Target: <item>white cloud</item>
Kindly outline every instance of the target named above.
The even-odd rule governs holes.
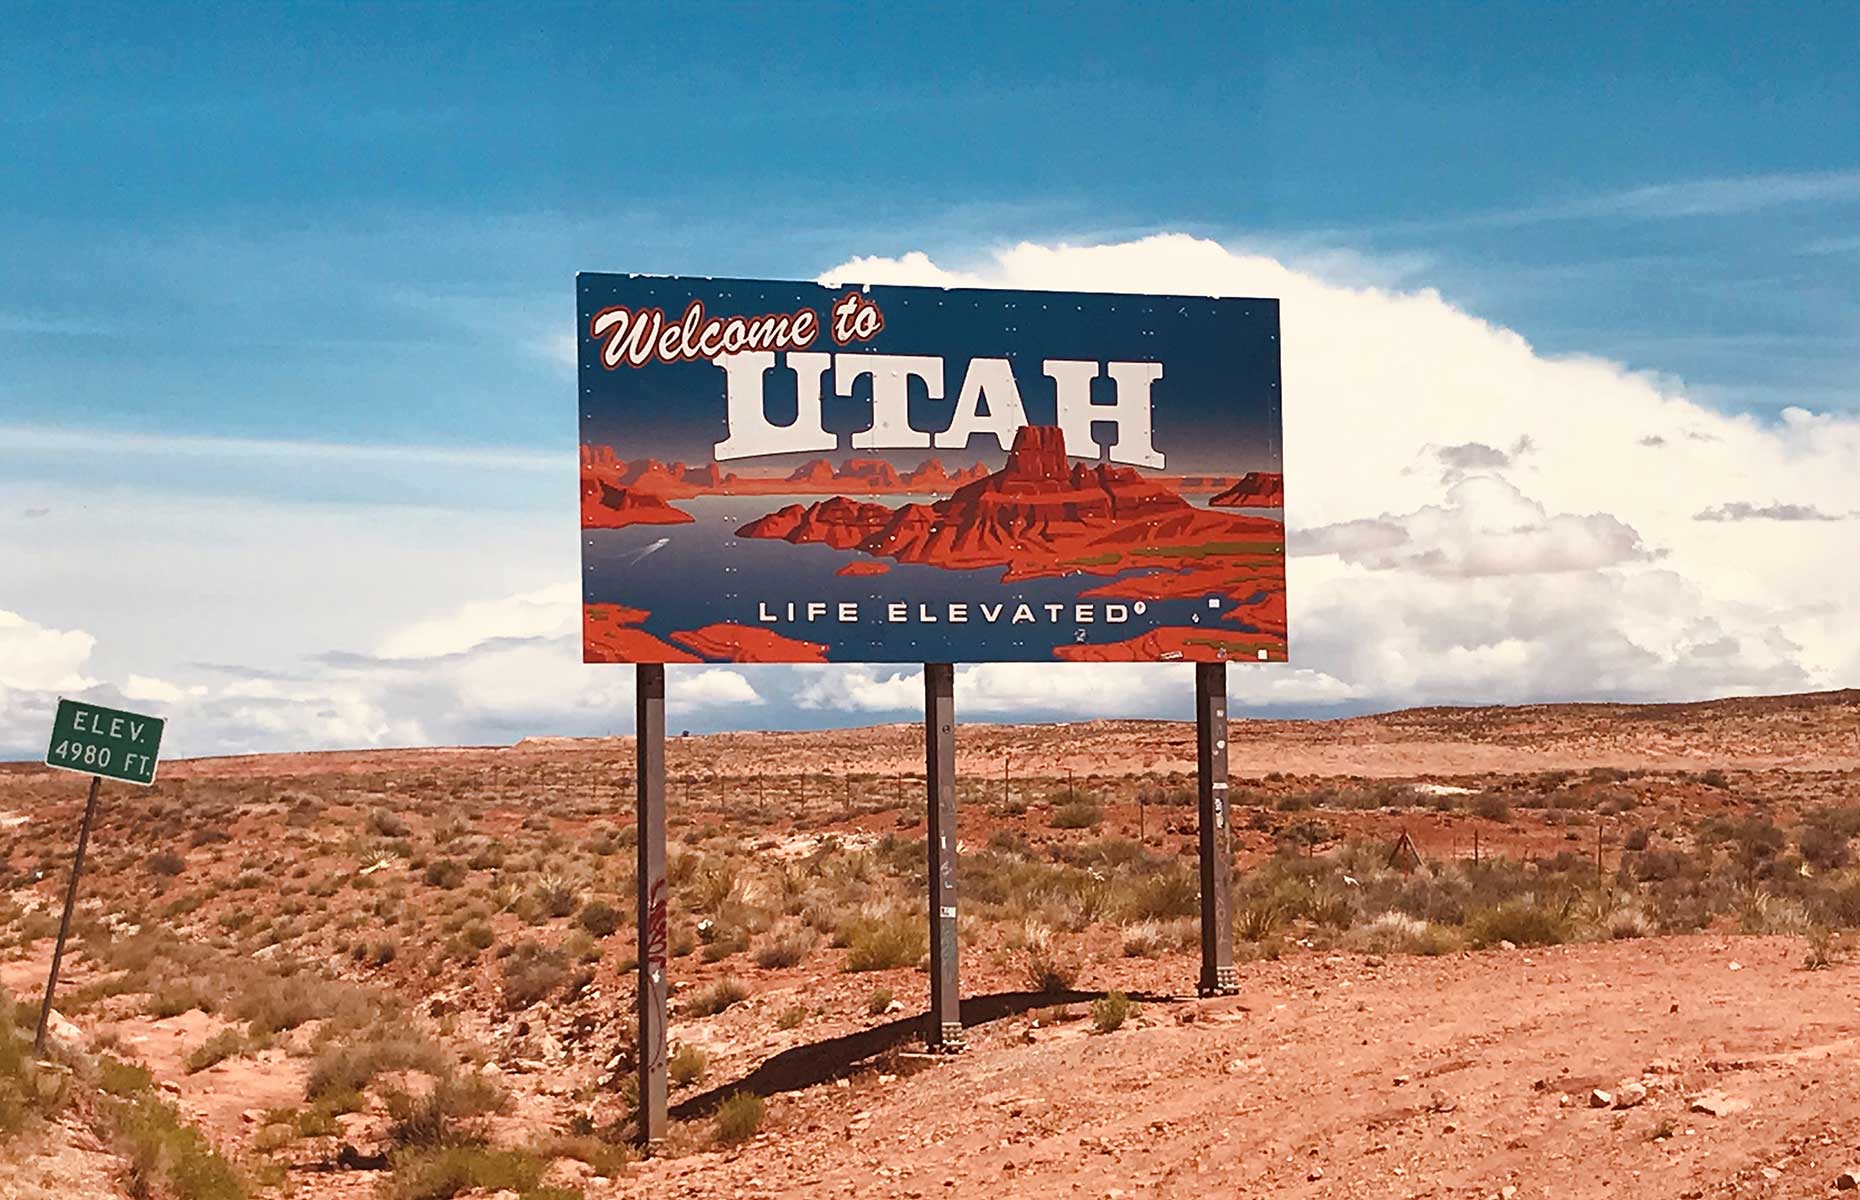
[[[1788,520],[1860,511],[1860,419],[1789,409],[1775,422],[1715,411],[1689,398],[1684,384],[1592,357],[1545,357],[1517,334],[1455,308],[1434,291],[1341,286],[1310,271],[1185,236],[1096,247],[1017,245],[955,272],[921,255],[850,260],[822,278],[932,284],[1276,296],[1282,301],[1292,666],[1236,666],[1229,674],[1235,705],[1285,707],[1617,697],[1652,699],[1860,684],[1860,569],[1851,520]],[[43,736],[56,689],[138,698],[171,716],[175,752],[510,740],[532,733],[604,733],[631,727],[632,671],[580,664],[573,540],[558,517],[427,508],[239,505],[68,487],[55,495],[53,520],[0,522],[0,559],[12,567],[0,616],[0,749],[28,753]],[[921,673],[912,666],[677,668],[671,671],[669,707],[688,726],[773,725],[908,715],[922,706]],[[1193,688],[1186,667],[1001,664],[961,667],[956,702],[965,718],[1186,714]],[[529,468],[493,452],[492,461],[455,460],[440,481],[471,496],[498,468]],[[317,460],[323,447],[243,443],[223,447],[236,457]],[[222,443],[143,445],[144,456],[187,454],[210,464]],[[394,472],[423,457],[380,452],[369,469]],[[15,510],[46,498],[3,485],[0,504]],[[129,679],[120,693],[96,680]]]
[[[1410,514],[1344,522],[1298,534],[1296,554],[1335,554],[1344,561],[1381,569],[1404,568],[1426,574],[1457,576],[1519,575],[1590,570],[1653,558],[1633,529],[1607,514],[1551,514],[1502,478],[1475,475],[1450,485],[1443,504],[1426,506]]]
[[[1184,236],[1160,236],[1112,246],[1015,245],[963,277],[986,286],[1280,297],[1282,310],[1288,523],[1294,548],[1290,592],[1292,658],[1352,694],[1391,703],[1442,698],[1674,697],[1860,683],[1860,625],[1847,616],[1860,589],[1860,563],[1847,522],[1699,523],[1694,515],[1739,495],[1788,493],[1779,503],[1844,513],[1860,504],[1860,420],[1792,408],[1775,424],[1714,411],[1687,398],[1683,384],[1592,357],[1545,357],[1517,334],[1453,307],[1436,292],[1342,287],[1270,259]],[[947,276],[931,263],[864,259],[827,271],[824,277],[943,284]],[[1098,711],[1108,675],[1070,681],[1078,712]],[[1231,671],[1238,697],[1266,689],[1278,667]]]
[[[63,630],[48,628],[13,612],[0,610],[0,690],[42,691],[83,690],[94,682],[85,676],[84,668],[97,641],[92,635],[81,630]]]

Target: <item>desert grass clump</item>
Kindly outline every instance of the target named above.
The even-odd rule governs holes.
[[[517,1149],[494,1149],[480,1145],[451,1145],[434,1148],[409,1148],[396,1152],[391,1159],[393,1174],[380,1190],[384,1200],[449,1200],[469,1191],[479,1194],[512,1193],[522,1196],[534,1195],[547,1165],[533,1152]]]
[[[1460,947],[1460,939],[1451,931],[1419,918],[1398,911],[1385,911],[1367,923],[1353,929],[1346,935],[1344,943],[1348,948],[1367,954],[1411,954],[1429,956],[1451,953]]]
[[[39,1119],[50,1115],[63,1103],[64,1091],[60,1075],[41,1069],[31,1052],[31,1042],[19,1022],[27,1016],[4,989],[0,989],[0,1138],[17,1133]]]
[[[1097,828],[1102,823],[1104,815],[1102,805],[1092,798],[1081,797],[1055,805],[1049,823],[1052,828],[1066,830]]]
[[[1100,1034],[1107,1034],[1119,1028],[1138,1011],[1138,1006],[1131,1001],[1127,994],[1115,990],[1092,1002],[1090,1009],[1094,1027]]]
[[[853,972],[884,970],[917,965],[928,952],[928,931],[920,916],[895,910],[852,918],[840,924],[834,940],[848,949],[846,969]]]
[[[577,922],[584,931],[594,937],[607,938],[617,931],[621,923],[621,914],[615,907],[605,901],[595,900],[585,905],[577,915]]]
[[[427,885],[444,890],[455,889],[463,883],[469,874],[469,868],[460,860],[448,858],[440,858],[429,862],[424,869],[423,878]]]
[[[719,1144],[734,1145],[747,1141],[759,1131],[766,1112],[765,1102],[761,1096],[753,1092],[739,1091],[726,1098],[718,1108],[716,1117],[715,1138]]]
[[[189,1074],[197,1073],[243,1052],[247,1045],[247,1039],[238,1029],[225,1029],[215,1034],[189,1054],[184,1062]]]
[[[152,1094],[141,1094],[132,1099],[112,1101],[105,1112],[113,1143],[127,1163],[127,1187],[132,1196],[168,1195],[181,1200],[245,1200],[249,1193],[239,1173],[174,1106]]]
[[[1285,909],[1279,904],[1262,900],[1246,904],[1235,911],[1233,925],[1236,941],[1251,943],[1263,942],[1277,932],[1285,919]]]
[[[670,1055],[667,1065],[669,1076],[672,1083],[679,1086],[687,1086],[700,1082],[704,1077],[708,1068],[708,1056],[701,1048],[688,1044],[682,1044]]]
[[[1483,910],[1473,915],[1467,922],[1467,933],[1473,944],[1483,948],[1507,942],[1515,946],[1538,946],[1559,944],[1567,940],[1570,932],[1566,916],[1527,894]]]
[[[752,954],[753,962],[765,969],[779,969],[797,966],[810,955],[817,941],[813,932],[805,927],[792,927],[771,932],[757,944]]]
[[[747,985],[732,977],[726,977],[693,992],[682,1002],[681,1011],[687,1015],[701,1017],[718,1014],[748,998],[750,991]]]
[[[1017,939],[1020,943],[1021,965],[1023,976],[1030,990],[1044,995],[1069,991],[1077,973],[1076,964],[1061,952],[1051,928],[1037,922],[1028,922],[1022,928]]]
[[[445,1053],[439,1046],[422,1038],[398,1035],[383,1031],[376,1036],[352,1043],[326,1045],[313,1061],[306,1085],[306,1097],[313,1102],[327,1102],[355,1097],[379,1075],[390,1071],[415,1070],[437,1076],[443,1074],[449,1065]]]
[[[892,989],[882,986],[874,989],[868,998],[866,1006],[866,1014],[874,1016],[881,1015],[888,1011],[895,999]]]
[[[520,1011],[554,995],[567,981],[569,972],[566,953],[557,947],[546,947],[534,941],[526,939],[514,945],[502,965],[505,1007],[511,1011]]]
[[[1837,961],[1836,933],[1825,925],[1815,924],[1804,933],[1807,949],[1803,966],[1810,970],[1828,969]]]

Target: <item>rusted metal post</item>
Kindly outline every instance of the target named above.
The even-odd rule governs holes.
[[[1238,991],[1238,978],[1233,958],[1232,911],[1230,887],[1231,859],[1227,758],[1226,663],[1196,663],[1197,758],[1199,817],[1201,972],[1198,990],[1202,996],[1228,994]]]
[[[959,993],[957,926],[957,854],[953,682],[953,664],[925,664],[925,711],[931,996],[927,1042],[932,1051],[958,1051],[963,1043]]]
[[[43,1058],[56,985],[72,919],[79,882],[102,780],[102,776],[92,776],[88,797],[82,820],[64,907],[37,1026],[34,1044],[35,1055]]]
[[[666,874],[665,705],[665,666],[636,664],[636,754],[638,1029],[638,1119],[640,1140],[647,1145],[665,1138],[668,1129],[667,1084],[667,1000],[668,894]]]

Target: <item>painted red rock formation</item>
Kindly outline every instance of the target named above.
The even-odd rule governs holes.
[[[855,560],[847,563],[834,572],[835,576],[849,577],[882,575],[890,572],[890,564],[881,561],[869,560]]]
[[[584,481],[582,492],[582,528],[619,528],[637,524],[674,524],[691,523],[694,519],[691,515],[670,505],[659,494],[630,487],[616,485],[597,478]]]
[[[700,661],[696,656],[679,649],[636,627],[650,615],[647,611],[614,604],[584,604],[584,662],[593,663],[645,662],[650,663],[687,663]]]
[[[904,476],[903,480],[906,490],[917,491],[936,491],[950,486],[952,479],[943,464],[937,459],[933,458],[925,461]]]
[[[1277,554],[1283,531],[1276,521],[1198,509],[1161,484],[1128,467],[1068,463],[1062,431],[1055,427],[1023,426],[1002,469],[959,486],[947,499],[931,504],[907,504],[897,508],[840,497],[806,506],[792,505],[738,528],[738,536],[820,543],[902,561],[959,569],[1005,565],[1005,580],[1079,572],[1114,574],[1135,566],[1167,564],[1171,548],[1180,552],[1175,560],[1222,554]]]
[[[897,471],[891,464],[881,459],[849,459],[842,466],[837,476],[840,481],[857,484],[878,491],[892,491],[901,489],[902,480]]]
[[[786,474],[738,474],[714,462],[696,466],[653,459],[621,460],[612,446],[583,444],[580,448],[581,468],[584,484],[594,479],[673,501],[702,494],[763,495],[791,493],[831,493],[845,491],[876,493],[909,492],[944,492],[959,484],[985,477],[991,472],[982,462],[951,473],[937,458],[928,459],[906,475],[882,458],[854,458],[845,460],[837,470],[827,459],[813,459]]]
[[[816,459],[811,461],[796,469],[788,478],[788,482],[818,484],[833,482],[834,474],[831,465],[825,460]]]
[[[1259,650],[1267,651],[1266,661],[1286,661],[1286,648],[1282,640],[1201,627],[1163,627],[1120,642],[1099,645],[1065,644],[1054,647],[1054,657],[1069,661],[1098,662],[1138,661],[1259,661]]]
[[[1284,502],[1283,477],[1280,473],[1249,472],[1231,488],[1213,497],[1209,502],[1213,507],[1282,507]]]
[[[1288,622],[1286,596],[1284,589],[1268,592],[1223,614],[1223,620],[1245,624],[1282,640],[1287,636]]]
[[[753,662],[795,662],[826,663],[827,645],[787,637],[765,628],[728,623],[717,623],[696,630],[675,632],[671,636],[674,641],[691,649],[708,661]]]

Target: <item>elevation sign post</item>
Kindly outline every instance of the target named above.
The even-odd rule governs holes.
[[[1201,974],[1198,989],[1201,995],[1230,994],[1238,990],[1238,978],[1233,959],[1231,887],[1231,843],[1227,759],[1226,663],[1222,662],[1196,663],[1196,691],[1199,853],[1200,879]]]
[[[47,765],[92,776],[34,1041],[35,1054],[43,1056],[49,1021],[102,780],[107,777],[146,787],[154,782],[165,721],[161,719],[60,698],[45,761]]]
[[[666,870],[665,717],[665,666],[661,664],[636,663],[636,763],[638,1039],[639,1139],[648,1145],[665,1137],[668,1125],[667,1088],[667,967],[668,921]]]
[[[927,1043],[932,1051],[956,1051],[962,1046],[958,972],[956,799],[955,792],[953,663],[931,663],[924,667],[926,705],[925,710],[931,997]]]

